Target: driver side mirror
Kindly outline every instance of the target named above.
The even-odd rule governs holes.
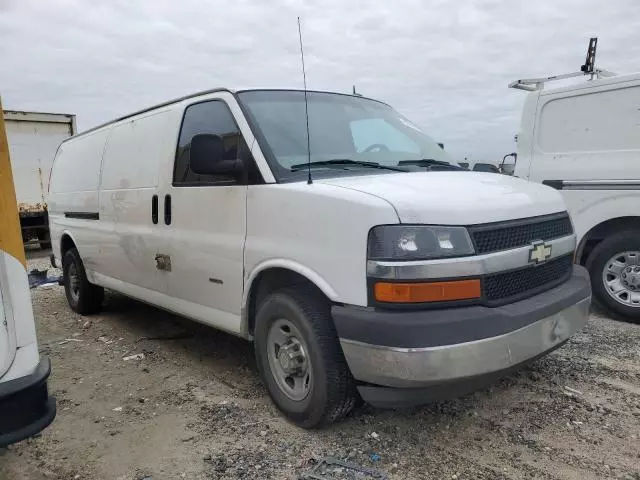
[[[515,169],[517,158],[517,153],[511,153],[504,156],[502,162],[500,166],[501,173],[508,175],[514,175]]]
[[[195,173],[201,175],[226,175],[231,176],[237,179],[243,175],[244,171],[244,165],[241,159],[224,160],[224,141],[221,136],[213,134],[198,134],[193,137],[191,141],[190,152],[190,169]]]

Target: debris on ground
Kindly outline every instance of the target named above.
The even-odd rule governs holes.
[[[180,332],[173,334],[169,335],[149,336],[144,336],[137,339],[135,343],[146,340],[178,340],[192,338],[194,333],[190,332],[186,332],[182,331],[184,332]]]
[[[371,479],[384,480],[388,479],[387,475],[379,471],[374,470],[362,467],[353,463],[346,462],[333,458],[322,458],[311,470],[304,472],[299,476],[299,480],[367,480]]]
[[[571,393],[578,395],[583,395],[583,392],[580,391],[575,389],[568,386],[564,386],[565,390]]]
[[[145,357],[144,353],[139,353],[137,354],[129,355],[122,358],[123,361],[137,360],[141,360],[145,358]]]
[[[61,275],[48,276],[49,269],[40,270],[36,269],[31,269],[28,274],[28,278],[29,286],[31,289],[42,286],[60,285]]]

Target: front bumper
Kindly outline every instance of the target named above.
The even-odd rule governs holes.
[[[354,378],[365,385],[360,386],[361,393],[370,403],[387,405],[405,403],[401,401],[389,401],[399,395],[382,395],[386,400],[377,401],[371,385],[397,389],[422,389],[438,386],[438,398],[446,397],[442,390],[450,390],[453,396],[464,393],[464,385],[477,389],[474,380],[483,379],[488,380],[536,358],[564,343],[587,323],[591,294],[588,274],[584,268],[575,265],[572,277],[566,282],[546,292],[515,303],[495,308],[478,306],[437,310],[386,312],[350,307],[334,306],[332,312],[344,354]]]
[[[0,383],[0,448],[29,437],[43,430],[52,422],[56,414],[55,398],[48,396],[47,381],[50,374],[51,367],[49,359],[44,356],[32,374],[12,380]]]

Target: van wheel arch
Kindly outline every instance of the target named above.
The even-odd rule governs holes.
[[[600,242],[606,238],[624,231],[640,232],[640,216],[624,216],[610,219],[600,223],[590,229],[582,238],[576,250],[576,263],[582,265],[586,265],[590,255],[593,250]]]
[[[66,233],[62,235],[60,242],[60,258],[62,259],[69,250],[73,248],[77,248],[74,241],[68,233]]]
[[[259,273],[253,281],[250,287],[247,303],[247,332],[250,337],[254,335],[256,313],[262,301],[272,292],[288,287],[299,289],[312,289],[319,295],[328,302],[330,301],[323,291],[313,282],[302,274],[286,268],[278,267],[275,267],[266,269]]]

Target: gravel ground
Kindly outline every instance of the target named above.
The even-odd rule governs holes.
[[[35,288],[32,293],[41,351],[52,359],[53,370],[50,387],[58,402],[58,417],[40,436],[10,447],[0,454],[0,479],[120,479],[124,480],[195,479],[295,479],[323,456],[332,456],[387,473],[391,479],[591,479],[616,478],[640,480],[640,326],[619,322],[594,314],[588,326],[562,348],[520,372],[497,382],[493,387],[456,400],[408,410],[380,411],[363,406],[341,423],[319,431],[303,431],[285,421],[274,408],[258,378],[249,343],[115,294],[108,294],[102,314],[83,318],[69,310],[61,286]],[[30,261],[32,266],[46,267],[47,261],[42,258]],[[369,478],[343,475],[335,478]]]

